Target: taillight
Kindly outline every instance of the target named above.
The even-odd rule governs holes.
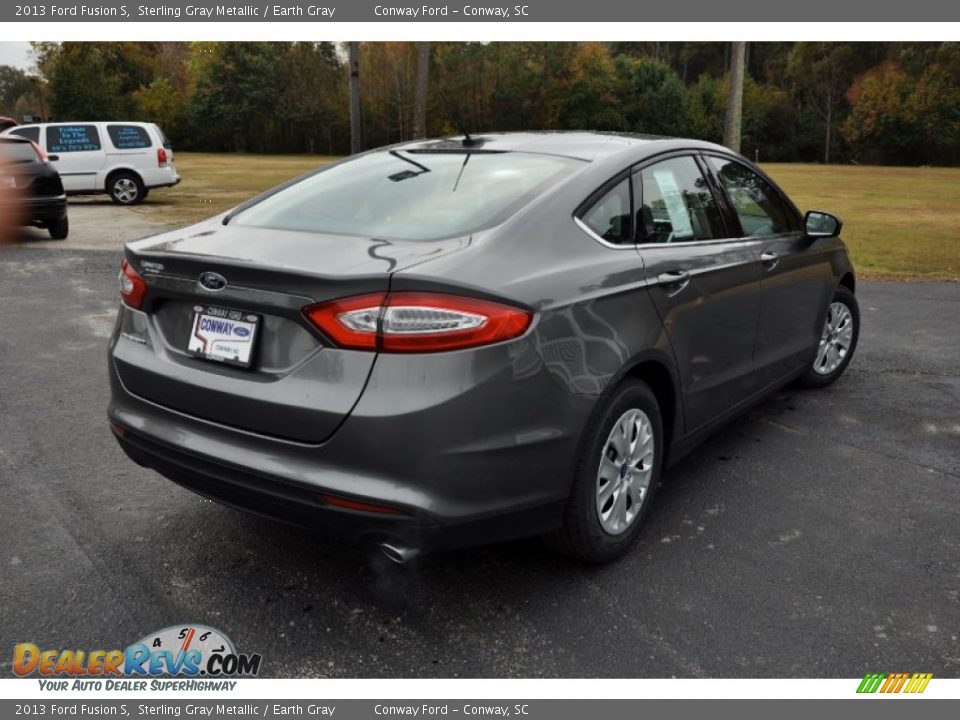
[[[157,151],[157,159],[159,167],[163,167],[167,165],[168,160],[168,156],[166,151],[163,147],[159,147]]]
[[[121,298],[124,304],[134,309],[139,309],[142,304],[145,293],[147,288],[146,284],[139,274],[132,268],[125,258],[121,265],[119,276]]]
[[[518,337],[526,331],[532,320],[531,312],[519,308],[479,299],[435,293],[398,292],[356,296],[309,306],[303,310],[306,317],[341,348],[402,353],[426,353],[462,349],[500,342]]]
[[[43,164],[49,164],[49,159],[45,151],[34,141],[30,141],[38,157],[39,161]]]
[[[324,495],[323,498],[325,502],[333,506],[357,511],[382,514],[403,514],[402,510],[393,507],[380,505],[357,501],[343,497],[331,495]]]

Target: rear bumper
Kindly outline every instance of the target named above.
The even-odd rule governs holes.
[[[181,183],[181,176],[174,168],[157,168],[150,171],[145,171],[141,173],[145,186],[149,189],[171,187]]]
[[[122,429],[117,441],[133,460],[200,494],[237,508],[341,536],[396,540],[425,549],[449,549],[542,534],[558,527],[570,488],[580,433],[597,398],[569,393],[539,364],[535,353],[516,347],[489,348],[484,355],[451,353],[415,358],[381,355],[359,400],[334,434],[322,443],[311,445],[245,431],[182,413],[131,393],[120,380],[113,357],[115,343],[130,341],[115,337],[111,345],[110,377],[113,390],[108,419]],[[325,495],[398,509],[398,515],[349,510],[328,503]]]
[[[176,448],[161,445],[141,435],[126,430],[117,440],[126,454],[137,464],[152,469],[185,488],[230,507],[271,519],[293,524],[326,534],[358,541],[396,541],[423,550],[446,550],[513,539],[519,536],[546,532],[555,528],[564,503],[538,506],[491,517],[479,518],[456,523],[445,523],[426,514],[407,512],[392,514],[359,511],[337,507],[324,501],[323,492],[289,484],[276,478],[257,475],[246,469],[224,465],[186,453]],[[518,526],[530,531],[517,533]]]
[[[0,210],[5,216],[19,218],[19,222],[24,225],[39,224],[45,224],[64,219],[67,215],[68,210],[66,194],[62,195],[23,198],[13,203],[5,203],[0,206]]]

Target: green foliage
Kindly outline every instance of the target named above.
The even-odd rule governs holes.
[[[0,107],[9,112],[23,98],[34,94],[35,87],[25,72],[17,68],[5,65],[0,65]]]
[[[868,162],[903,164],[957,162],[960,157],[957,139],[960,134],[960,93],[952,49],[948,49],[939,57],[930,58],[931,62],[910,76],[900,63],[889,61],[871,69],[856,81],[847,94],[853,109],[843,125],[844,134],[859,157]]]
[[[128,99],[123,97],[120,92],[122,81],[121,77],[108,71],[108,62],[103,49],[96,43],[66,43],[62,47],[48,77],[51,96],[51,112],[54,117],[89,120],[105,120],[125,115],[129,106]]]
[[[741,150],[745,155],[771,161],[790,159],[796,121],[793,108],[785,91],[773,85],[758,83],[747,75],[744,84],[744,100]],[[723,133],[724,104],[728,85],[728,78],[716,78],[704,74],[686,93],[689,136],[720,143]]]
[[[274,119],[272,111],[278,101],[278,83],[280,51],[277,44],[264,42],[199,43],[193,56],[195,83],[186,111],[193,130],[206,146],[218,149],[243,151],[252,150],[263,152],[267,149],[263,133]]]
[[[216,42],[212,43],[154,42],[33,43],[40,76],[32,79],[17,69],[0,67],[0,114],[40,114],[41,106],[56,119],[140,119],[158,122],[178,147],[186,149],[339,154],[349,152],[349,118],[345,51],[330,43]],[[428,135],[497,130],[590,129],[691,136],[720,142],[727,85],[728,43],[435,42],[431,44]],[[956,43],[776,43],[750,43],[744,89],[742,150],[765,161],[856,160],[861,162],[960,164],[960,46]],[[360,43],[362,121],[367,147],[407,140],[413,135],[416,43]]]
[[[622,110],[628,130],[640,133],[673,136],[684,135],[688,126],[684,86],[678,74],[665,62],[655,58],[618,55],[615,62]]]

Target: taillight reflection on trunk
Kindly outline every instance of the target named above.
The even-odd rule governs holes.
[[[125,258],[121,265],[119,276],[121,298],[124,304],[134,309],[139,309],[142,304],[147,287],[145,282],[140,276],[130,265]]]
[[[351,349],[417,353],[435,352],[475,347],[504,341],[521,336],[531,324],[533,314],[523,309],[479,299],[435,293],[399,292],[388,294],[375,294],[352,297],[309,306],[304,309],[305,316],[340,347]]]

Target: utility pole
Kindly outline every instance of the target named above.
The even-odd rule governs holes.
[[[351,154],[356,154],[363,151],[360,94],[359,45],[356,41],[348,43],[349,65],[350,124],[351,132]]]
[[[426,138],[427,110],[430,46],[430,42],[417,42],[417,59],[414,114],[413,139],[421,139]]]
[[[741,42],[731,42],[729,84],[726,103],[724,123],[723,144],[730,149],[736,152],[740,152],[742,124],[742,109],[745,63],[746,42]]]

